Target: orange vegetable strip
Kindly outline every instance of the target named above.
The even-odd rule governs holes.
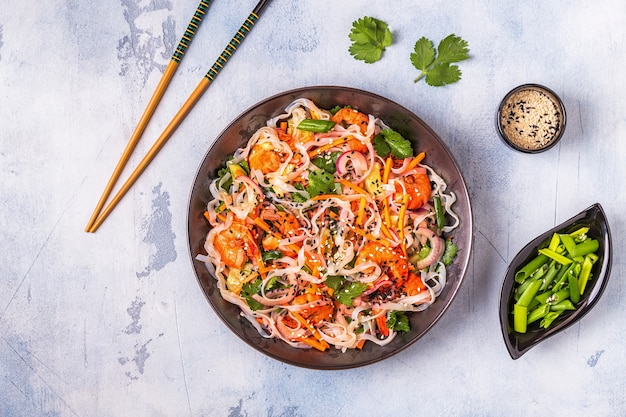
[[[402,200],[402,204],[399,212],[398,225],[399,233],[401,240],[404,240],[404,220],[406,213],[409,195],[408,194],[404,194]]]
[[[323,345],[327,348],[329,347],[328,343],[324,340],[316,328],[311,325],[307,320],[302,317],[299,313],[295,312],[291,312],[291,315],[310,331],[313,336]]]
[[[389,329],[387,325],[386,318],[386,314],[382,314],[376,317],[376,324],[382,335],[386,337],[389,336]],[[373,311],[376,315],[381,310],[375,310]]]
[[[380,238],[373,235],[371,233],[364,230],[356,227],[352,227],[351,230],[357,234],[366,238],[369,240],[382,244],[388,247],[391,246],[391,242],[388,241],[390,240]]]
[[[324,352],[328,347],[327,345],[325,346],[314,338],[310,337],[301,337],[296,339],[296,340],[304,343],[320,351]]]
[[[381,224],[381,230],[386,237],[391,240],[394,238],[394,237],[386,225],[385,223]]]
[[[208,211],[206,211],[203,213],[205,218],[206,218],[206,220],[210,222],[210,215]]]
[[[388,202],[387,198],[382,199],[383,217],[385,221],[385,224],[389,225],[391,224],[391,220]]]
[[[356,222],[356,224],[360,226],[362,224],[363,218],[365,212],[366,200],[363,196],[359,200],[358,212]]]
[[[362,195],[368,196],[370,195],[366,190],[355,184],[351,182],[344,179],[338,179],[338,182],[343,185],[351,189],[359,194],[364,194]]]
[[[356,348],[358,349],[362,349],[362,348],[365,343],[367,339],[360,339],[357,343]]]
[[[425,152],[421,152],[413,158],[406,167],[403,171],[402,174],[404,174],[408,172],[412,169],[416,167],[425,157]]]
[[[310,158],[311,158],[318,155],[323,152],[334,147],[342,144],[346,142],[350,139],[350,136],[347,136],[334,140],[327,144],[319,147],[313,150],[308,152]]]
[[[384,168],[383,170],[382,181],[385,185],[388,181],[391,169],[391,166],[393,161],[391,157],[390,156],[386,158]]]
[[[312,200],[317,201],[321,200],[325,200],[335,198],[346,201],[347,199],[345,196],[337,194],[320,194],[312,198]]]

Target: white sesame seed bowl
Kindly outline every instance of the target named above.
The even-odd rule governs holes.
[[[531,154],[543,152],[555,146],[560,140],[565,130],[566,124],[566,114],[563,102],[555,92],[544,86],[537,84],[524,84],[513,89],[507,93],[499,105],[496,120],[498,133],[505,144],[518,151]]]

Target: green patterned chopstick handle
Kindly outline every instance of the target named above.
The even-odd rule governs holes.
[[[171,59],[177,63],[180,63],[196,32],[199,27],[201,22],[209,7],[210,1],[201,0],[187,28],[179,42],[179,43]]]
[[[266,0],[261,0],[250,14],[237,32],[220,55],[216,61],[204,77],[211,83],[228,61],[228,60],[234,53],[243,40],[250,31],[258,19],[261,12],[265,6],[270,1]]]

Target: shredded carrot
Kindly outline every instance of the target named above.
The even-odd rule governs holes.
[[[404,241],[404,220],[406,213],[409,196],[408,194],[404,194],[402,200],[402,204],[399,213],[398,224],[398,228],[400,239],[400,240]]]
[[[297,320],[310,331],[313,336],[316,339],[324,346],[327,348],[329,347],[328,343],[324,340],[316,328],[311,325],[307,320],[302,317],[299,313],[295,312],[291,312],[292,316]]]
[[[406,167],[403,171],[402,174],[404,174],[408,172],[412,169],[416,167],[425,157],[425,152],[421,152],[413,158]]]
[[[382,200],[383,210],[383,217],[387,225],[391,225],[391,220],[389,208],[388,203],[387,197]]]
[[[314,338],[312,337],[301,337],[296,339],[296,340],[304,343],[320,351],[324,352],[328,347],[328,345],[325,345],[320,342]]]
[[[356,224],[360,226],[362,223],[365,211],[366,203],[366,199],[362,196],[359,200],[358,212],[356,222]]]
[[[311,198],[313,199],[311,200],[317,201],[321,200],[325,200],[335,198],[346,201],[347,199],[344,195],[336,194],[320,194]]]
[[[386,314],[383,313],[377,317],[376,318],[376,324],[382,335],[386,337],[389,336],[389,329],[387,325],[386,318]],[[380,310],[373,310],[374,314],[376,314],[380,312]]]
[[[369,240],[374,241],[388,247],[391,246],[391,242],[389,240],[380,238],[373,235],[371,233],[364,230],[356,227],[352,227],[351,230],[357,234],[366,238]],[[392,236],[388,236],[389,239]]]
[[[366,341],[366,339],[360,339],[357,343],[356,348],[358,349],[362,349]]]
[[[335,140],[325,145],[319,147],[309,152],[308,153],[309,157],[312,158],[326,151],[327,150],[342,144],[346,142],[351,139],[351,136],[347,136]]]
[[[287,130],[287,122],[283,122],[285,121],[281,122],[280,121],[279,127],[280,125],[280,129],[286,132]]]
[[[210,222],[210,215],[208,211],[206,211],[203,213],[205,218]]]
[[[369,195],[369,194],[366,190],[355,184],[347,180],[343,179],[339,179],[338,182],[346,187],[350,188],[354,191],[358,193],[358,194]]]
[[[382,180],[385,185],[388,181],[390,173],[393,160],[392,160],[391,156],[390,156],[386,158],[383,173]]]

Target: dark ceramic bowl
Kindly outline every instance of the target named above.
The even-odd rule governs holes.
[[[368,92],[342,87],[310,87],[285,92],[264,100],[245,111],[224,130],[209,149],[201,163],[192,187],[188,211],[188,243],[194,270],[199,284],[209,303],[220,318],[235,334],[252,347],[273,358],[293,365],[318,369],[346,369],[370,364],[389,357],[406,348],[424,335],[442,316],[452,302],[463,281],[469,262],[473,241],[473,217],[468,191],[462,175],[451,153],[439,137],[420,119],[405,108],[385,98]],[[454,238],[459,250],[456,260],[448,269],[448,282],[442,293],[426,311],[410,314],[411,331],[398,336],[384,347],[367,342],[362,350],[354,350],[343,353],[333,348],[325,352],[296,349],[277,339],[264,339],[239,313],[239,308],[221,298],[214,277],[203,262],[196,260],[196,254],[205,253],[203,245],[210,226],[202,215],[210,198],[209,185],[218,169],[237,148],[242,146],[257,129],[265,125],[267,120],[284,112],[285,107],[298,97],[307,97],[323,108],[331,108],[337,105],[349,105],[360,110],[378,116],[392,128],[413,141],[417,149],[426,153],[426,160],[447,182],[449,191],[453,191],[457,197],[454,208],[462,220],[459,228],[454,231]]]
[[[565,130],[566,124],[566,114],[563,102],[555,92],[544,86],[537,84],[524,84],[513,89],[505,95],[498,108],[496,123],[500,138],[509,146],[518,151],[531,154],[543,152],[555,146],[560,140]]]
[[[610,274],[612,261],[612,241],[608,221],[600,204],[595,204],[570,219],[540,235],[526,245],[515,257],[510,264],[502,286],[500,306],[500,322],[505,344],[511,357],[516,360],[537,344],[569,327],[578,321],[594,307],[600,298],[608,282]],[[547,329],[543,329],[535,324],[529,325],[527,333],[516,333],[512,327],[512,311],[514,302],[513,297],[516,272],[537,255],[537,250],[548,246],[550,239],[555,232],[562,233],[570,233],[583,226],[589,227],[588,236],[599,241],[598,258],[592,269],[592,277],[575,310],[561,316]]]

